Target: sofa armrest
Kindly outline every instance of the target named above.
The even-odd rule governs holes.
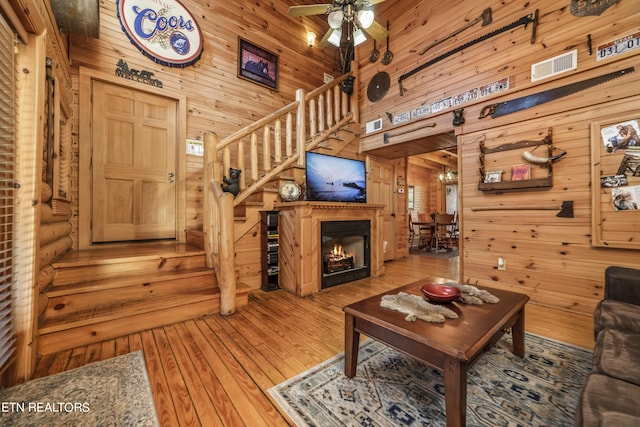
[[[604,296],[605,300],[615,300],[640,306],[640,269],[615,266],[610,266],[605,271],[605,285]]]
[[[594,336],[597,337],[601,330],[608,328],[625,331],[634,332],[640,335],[640,307],[636,305],[613,300],[603,300],[598,303],[594,312]]]

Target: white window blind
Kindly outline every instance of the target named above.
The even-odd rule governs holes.
[[[0,14],[0,372],[4,371],[14,356],[15,350],[15,340],[13,328],[11,305],[12,294],[11,289],[13,277],[14,183],[15,135],[15,54],[14,50],[15,42],[15,36],[13,30]]]

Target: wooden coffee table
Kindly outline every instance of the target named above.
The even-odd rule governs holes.
[[[380,307],[381,296],[389,294],[396,294],[401,291],[412,294],[421,295],[419,289],[422,284],[429,282],[443,283],[452,280],[432,277],[371,297],[344,307],[345,317],[345,375],[349,378],[355,377],[356,371],[360,333],[364,334],[444,372],[445,400],[447,426],[465,426],[466,419],[467,372],[474,363],[499,340],[510,327],[513,341],[513,353],[520,357],[524,357],[524,325],[525,305],[529,299],[527,295],[501,290],[481,287],[500,299],[498,304],[485,303],[481,305],[473,305],[456,302],[447,305],[460,316],[456,319],[446,319],[444,323],[427,322],[419,319],[414,322],[404,320],[406,315],[396,311]]]

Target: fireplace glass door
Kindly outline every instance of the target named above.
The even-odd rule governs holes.
[[[321,287],[325,288],[370,276],[370,221],[366,220],[359,221],[322,221],[321,226],[321,256],[322,274]]]

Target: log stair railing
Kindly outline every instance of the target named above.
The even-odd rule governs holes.
[[[295,101],[220,141],[215,133],[206,133],[204,141],[204,181],[210,187],[204,192],[203,215],[204,246],[207,267],[215,270],[220,291],[220,314],[227,315],[235,313],[236,289],[235,260],[234,209],[251,195],[279,177],[283,172],[292,167],[304,167],[305,153],[317,148],[342,128],[359,120],[357,90],[349,96],[342,89],[342,83],[356,74],[357,70],[343,75],[306,94],[302,89],[297,89]],[[222,177],[230,167],[241,169],[240,193],[235,196],[221,190]]]

